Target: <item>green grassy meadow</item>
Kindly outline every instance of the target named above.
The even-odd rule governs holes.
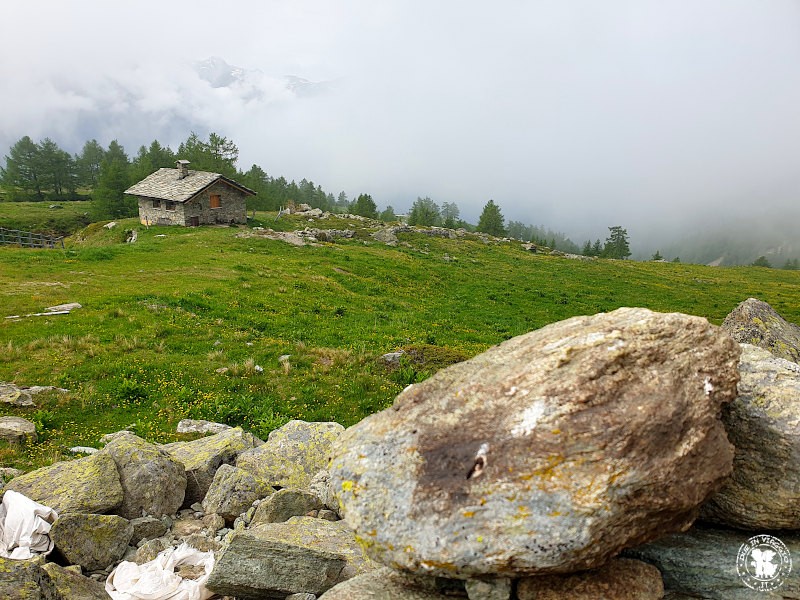
[[[633,306],[705,316],[717,325],[740,301],[752,296],[765,300],[792,322],[800,322],[800,273],[754,267],[714,268],[693,265],[601,260],[585,261],[528,253],[519,242],[486,242],[471,234],[455,241],[413,233],[399,234],[400,244],[394,248],[370,239],[367,224],[335,217],[313,222],[295,215],[275,221],[274,214],[257,214],[263,226],[283,230],[307,227],[358,229],[355,239],[302,247],[260,237],[236,237],[253,230],[243,227],[141,227],[135,219],[122,221],[110,231],[95,223],[67,240],[66,250],[30,250],[0,247],[0,381],[67,388],[69,393],[39,395],[35,409],[0,407],[0,413],[24,416],[38,423],[40,441],[21,448],[0,444],[0,464],[28,469],[62,458],[70,445],[97,446],[100,435],[126,427],[154,443],[180,440],[174,429],[181,418],[200,418],[240,425],[263,437],[289,419],[334,420],[347,426],[387,406],[407,384],[419,381],[445,365],[468,358],[501,341],[565,318]],[[84,306],[68,315],[6,319],[7,315],[27,315],[67,301]],[[392,371],[377,361],[382,354],[400,349],[410,351],[399,369]],[[124,244],[126,228],[140,230],[136,244]]]
[[[42,202],[0,202],[0,228],[33,231],[54,236],[66,236],[83,228],[90,224],[91,201],[75,201],[53,202],[44,201]],[[49,208],[54,205],[61,208]]]

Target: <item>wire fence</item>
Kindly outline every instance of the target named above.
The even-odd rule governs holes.
[[[43,234],[18,230],[0,228],[0,245],[10,245],[19,246],[25,248],[47,248],[54,249],[58,247],[64,249],[63,237],[55,237]]]

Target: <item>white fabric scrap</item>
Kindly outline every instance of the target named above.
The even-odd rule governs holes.
[[[48,534],[52,524],[58,517],[57,512],[51,508],[36,502],[22,494],[11,490],[6,490],[0,505],[0,557],[22,560],[31,558],[37,554],[47,554],[52,550],[54,545]]]
[[[141,565],[127,561],[121,562],[107,578],[105,587],[106,591],[113,600],[206,600],[214,594],[205,587],[214,565],[214,555],[213,551],[201,552],[184,542],[176,548],[170,548],[159,553],[155,559]],[[175,571],[186,565],[204,567],[204,575],[195,580],[181,578]]]

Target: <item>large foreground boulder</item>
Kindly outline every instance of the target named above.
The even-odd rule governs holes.
[[[103,448],[102,453],[108,454],[116,464],[124,494],[123,502],[114,512],[128,520],[148,515],[156,516],[171,515],[176,513],[183,503],[186,487],[186,476],[183,464],[172,458],[167,452],[129,432],[125,432],[121,435],[117,436]]]
[[[785,320],[767,303],[754,298],[750,298],[737,306],[725,319],[722,326],[736,341],[757,346],[767,350],[778,357],[795,362],[800,364],[800,327]]]
[[[309,485],[316,474],[327,465],[332,444],[344,430],[343,426],[334,422],[309,422],[294,420],[269,434],[267,442],[258,447],[243,453],[237,459],[236,466],[249,471],[273,486],[301,488]]]
[[[103,513],[111,511],[120,505],[123,499],[123,490],[114,460],[108,455],[99,453],[80,459],[56,463],[16,477],[6,485],[6,489],[12,489],[25,495],[35,501],[55,509],[60,514],[69,512],[84,513]]]
[[[738,343],[702,318],[625,308],[606,314],[570,319],[507,341],[470,360],[452,366],[400,394],[391,408],[369,417],[345,432],[335,446],[330,475],[347,523],[353,528],[373,559],[397,569],[447,577],[518,576],[570,572],[599,566],[622,549],[689,526],[697,516],[700,504],[721,486],[732,467],[733,452],[719,417],[720,405],[736,397]]]
[[[284,523],[264,524],[236,533],[219,557],[206,587],[219,594],[234,595],[238,598],[259,600],[266,599],[284,600],[289,594],[304,593],[319,595],[339,583],[375,567],[364,555],[351,530],[340,522],[332,522],[310,517],[295,517]]]
[[[187,479],[185,496],[183,506],[187,507],[196,502],[202,502],[214,478],[217,469],[223,464],[233,464],[240,453],[253,448],[262,443],[258,438],[240,428],[236,427],[214,435],[187,442],[180,442],[164,445],[163,448],[175,459],[184,465]]]
[[[786,568],[774,574],[781,576],[782,584],[775,589],[757,590],[747,586],[742,575],[754,586],[758,588],[758,582],[751,576],[756,573],[752,555],[746,562],[740,560],[742,545],[748,543],[753,533],[718,529],[692,528],[688,532],[669,535],[649,544],[624,551],[625,555],[653,564],[661,571],[666,589],[676,595],[684,594],[690,597],[717,600],[776,600],[785,598],[800,599],[800,573],[794,564],[787,576]],[[800,555],[800,536],[783,533],[778,537],[793,558]],[[764,560],[779,569],[782,560],[777,553]],[[768,588],[773,587],[767,579]]]
[[[741,378],[738,388],[739,396],[723,409],[723,418],[729,439],[736,447],[733,473],[724,486],[703,508],[702,517],[707,520],[740,528],[758,530],[800,529],[800,388],[800,364],[776,357],[769,351],[743,343],[739,367]]]

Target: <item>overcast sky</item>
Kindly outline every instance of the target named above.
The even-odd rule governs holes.
[[[464,217],[474,222],[489,197],[499,203],[506,218],[550,226],[576,238],[599,237],[609,224],[626,226],[635,243],[686,221],[711,221],[722,211],[768,219],[800,203],[800,2],[787,0],[555,0],[551,1],[273,0],[166,2],[3,0],[0,22],[0,155],[21,136],[50,137],[73,153],[92,136],[105,145],[116,137],[131,154],[155,138],[174,147],[194,130],[203,135],[212,130],[233,140],[240,149],[240,169],[257,163],[271,175],[310,179],[330,192],[371,193],[378,204],[405,211],[417,196],[458,203]],[[214,56],[246,71],[246,77],[233,85],[214,87],[198,75],[196,64]],[[291,91],[286,76],[299,77],[321,85]]]

